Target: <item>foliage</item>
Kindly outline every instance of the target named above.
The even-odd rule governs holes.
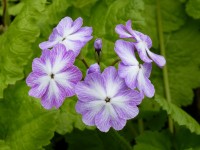
[[[188,106],[194,102],[195,96],[199,104],[200,98],[192,92],[200,86],[200,43],[200,0],[176,0],[83,0],[15,0],[13,1],[8,1],[8,12],[11,22],[0,36],[0,150],[26,150],[47,149],[46,145],[51,145],[55,131],[62,137],[63,137],[71,150],[80,149],[131,149],[132,145],[135,150],[150,149],[176,149],[174,150],[183,149],[200,149],[199,137],[200,131],[199,120],[195,120],[190,112],[184,111],[181,107]],[[141,31],[150,36],[153,41],[153,48],[150,50],[160,54],[160,35],[163,35],[165,52],[167,63],[167,72],[169,87],[168,91],[171,96],[171,102],[166,96],[166,87],[164,82],[163,71],[153,66],[153,70],[151,79],[156,89],[157,96],[153,99],[145,99],[139,107],[140,111],[139,116],[135,119],[129,121],[125,129],[119,133],[112,131],[106,133],[100,133],[97,129],[84,125],[79,114],[75,112],[76,97],[67,99],[59,110],[45,110],[40,106],[40,101],[28,96],[28,88],[25,83],[25,79],[31,70],[31,65],[33,58],[40,56],[41,52],[38,46],[39,43],[47,40],[49,35],[59,20],[67,15],[74,19],[80,16],[84,21],[84,26],[93,26],[93,34],[94,38],[83,48],[81,54],[89,64],[95,63],[93,43],[96,37],[102,38],[103,42],[103,46],[101,60],[101,64],[102,69],[110,65],[118,58],[114,51],[114,44],[118,37],[114,30],[117,24],[124,24],[128,19],[132,20],[134,29]],[[175,132],[170,134],[167,123],[169,115],[173,119]],[[85,73],[85,67],[80,60],[76,60],[76,65]],[[200,108],[193,105],[196,114],[200,115]],[[163,32],[158,30],[158,21],[161,21]],[[158,14],[161,14],[161,20],[158,20]],[[4,11],[1,4],[0,11]],[[1,19],[3,14],[0,13]]]

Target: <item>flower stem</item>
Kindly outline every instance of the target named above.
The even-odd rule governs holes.
[[[162,22],[161,10],[160,5],[160,0],[157,0],[157,14],[158,32],[160,47],[161,55],[162,55],[166,58],[165,50],[164,41],[163,33]],[[171,97],[169,83],[168,74],[167,65],[165,65],[165,67],[163,69],[163,74],[164,82],[165,92],[166,98],[168,102],[171,102]],[[169,116],[168,120],[169,128],[170,132],[173,133],[174,131],[173,125],[173,121],[171,117]]]
[[[142,134],[144,131],[144,127],[143,120],[144,119],[140,118],[138,120],[138,126],[140,134]]]
[[[120,59],[116,59],[113,63],[112,62],[110,66],[114,66],[116,64],[120,61]]]
[[[3,21],[3,25],[5,29],[6,29],[9,24],[10,20],[9,22],[10,19],[9,18],[7,7],[7,0],[2,0],[3,11],[2,15]]]
[[[84,58],[81,58],[81,60],[87,69],[89,68],[89,66]]]

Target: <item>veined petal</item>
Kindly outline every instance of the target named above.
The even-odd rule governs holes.
[[[75,89],[75,93],[76,93],[79,99],[80,100],[86,102],[94,100],[104,100],[106,97],[106,93],[104,85],[104,83],[103,79],[99,73],[92,73],[87,75],[84,82],[80,82],[76,85]]]
[[[117,40],[115,44],[115,51],[121,59],[124,64],[127,65],[138,65],[138,62],[135,56],[134,51],[134,47],[133,43],[124,41],[122,40]]]
[[[160,55],[158,55],[154,53],[149,50],[147,52],[150,57],[159,67],[163,67],[166,63],[166,61],[164,57]]]
[[[109,107],[113,107],[109,104],[106,104],[96,116],[95,119],[95,123],[98,129],[103,132],[107,132],[110,128],[111,127],[110,120],[111,118],[110,109],[113,109]],[[113,113],[112,116],[113,114],[113,116],[117,114]]]
[[[46,91],[49,84],[50,78],[48,76],[42,75],[41,74],[36,72],[31,72],[33,73],[30,73],[26,80],[27,85],[32,87],[29,92],[29,95],[37,98],[41,98],[44,94]]]
[[[82,77],[82,73],[81,72],[77,67],[73,66],[70,67],[65,70],[65,71],[55,75],[54,80],[55,78],[56,83],[60,85],[65,91],[66,95],[66,97],[73,96],[75,93],[75,88],[76,84],[80,81]]]
[[[139,66],[137,65],[133,66],[129,66],[125,65],[122,63],[120,63],[118,67],[118,72],[120,77],[126,80],[125,81],[125,82],[128,87],[132,89],[135,89],[137,84],[137,77],[139,69]]]
[[[33,72],[36,72],[44,75],[48,75],[51,71],[51,63],[49,59],[47,59],[44,61],[39,58],[36,58],[33,60],[32,67]]]
[[[117,25],[115,29],[116,33],[118,33],[120,38],[129,38],[133,36],[128,32],[126,27],[124,25],[120,24],[118,25]]]
[[[150,98],[154,96],[155,90],[153,85],[149,79],[144,75],[142,69],[139,70],[137,81],[138,79],[138,86],[137,84],[138,89],[142,92],[148,97]]]
[[[79,55],[81,49],[84,45],[85,43],[78,41],[73,41],[66,39],[60,43],[64,44],[67,51],[71,51],[70,50],[74,52],[75,57]]]
[[[56,28],[59,34],[63,37],[65,37],[72,33],[71,27],[72,28],[73,21],[70,17],[66,17],[62,19],[59,23]]]
[[[153,61],[148,57],[146,49],[147,50],[148,49],[147,46],[144,42],[137,42],[136,44],[135,42],[135,47],[137,50],[140,57],[143,61],[147,63],[151,63]]]
[[[57,84],[54,80],[50,80],[50,82],[48,88],[45,93],[42,97],[42,101],[41,102],[43,107],[47,109],[51,109],[53,107],[59,108],[62,104],[66,96],[65,90]]]
[[[141,65],[141,68],[144,75],[148,78],[150,77],[151,72],[152,68],[152,64],[150,63],[143,63],[145,64]]]
[[[79,30],[72,34],[67,37],[68,40],[76,41],[87,42],[92,39],[92,35],[91,37],[92,32],[93,32],[91,27],[83,27],[79,29]],[[89,39],[87,38],[85,37],[89,37]]]
[[[100,68],[100,66],[96,63],[92,65],[87,69],[87,73],[85,74],[95,73],[96,72],[97,73],[101,73]]]
[[[126,119],[130,119],[134,118],[138,115],[139,111],[139,110],[137,106],[133,106],[123,102],[117,101],[119,102],[114,102],[116,103],[112,104],[113,106],[120,118]]]
[[[113,67],[109,67],[107,68],[103,71],[102,76],[104,80],[104,83],[106,91],[106,95],[110,98],[111,98],[117,94],[120,90],[126,87],[126,86],[123,79],[118,76],[117,70]]]
[[[72,66],[75,60],[75,57],[73,51],[66,51],[66,50],[65,46],[61,44],[57,44],[51,51],[51,57],[50,55],[52,62],[52,73],[56,74],[57,73],[61,72],[65,70],[69,67]]]
[[[73,22],[72,27],[71,29],[73,33],[80,29],[83,24],[83,19],[80,17],[78,18]]]
[[[119,92],[116,96],[112,98],[111,103],[112,104],[118,103],[122,103],[127,104],[133,106],[139,105],[142,101],[142,100],[144,97],[144,95],[142,93],[135,90],[125,89],[123,89],[123,90]]]
[[[85,124],[88,125],[95,125],[95,117],[98,112],[102,109],[105,104],[105,102],[103,101],[93,101],[85,103],[81,101],[78,101],[76,105],[76,111],[81,114],[83,115],[82,119]]]

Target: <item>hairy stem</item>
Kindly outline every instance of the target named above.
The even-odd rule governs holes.
[[[160,0],[157,0],[157,16],[158,28],[158,32],[160,47],[161,55],[162,55],[166,58],[165,50],[164,41],[163,33],[162,22],[161,10],[160,5]],[[165,93],[167,101],[171,102],[171,97],[169,84],[168,73],[167,69],[167,65],[165,65],[165,67],[163,69],[163,75],[164,81]],[[169,115],[168,124],[169,122],[169,129],[172,134],[174,131],[173,125],[173,121]]]

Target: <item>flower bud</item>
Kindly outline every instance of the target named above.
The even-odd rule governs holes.
[[[97,38],[94,43],[94,47],[96,52],[97,52],[97,53],[99,57],[102,47],[102,39],[98,38]]]

